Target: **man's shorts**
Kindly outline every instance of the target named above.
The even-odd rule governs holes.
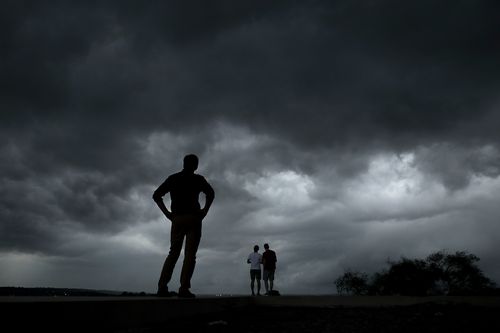
[[[267,280],[274,281],[274,276],[275,270],[264,270],[263,275],[263,280]]]
[[[256,280],[254,279],[261,280],[261,271],[260,269],[256,270],[258,269],[251,269],[250,272],[250,276],[251,280]]]

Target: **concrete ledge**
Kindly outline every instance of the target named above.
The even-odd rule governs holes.
[[[464,304],[482,306],[491,306],[500,307],[500,297],[439,296],[431,297],[432,296],[422,297],[400,296],[280,296],[278,297],[258,297],[254,299],[255,304],[259,306],[296,307],[373,307],[396,306],[406,306],[429,303],[440,304]]]
[[[13,331],[18,332],[33,328],[72,332],[80,330],[91,331],[96,331],[96,329],[145,327],[163,324],[170,319],[224,311],[240,307],[247,307],[252,305],[252,299],[248,297],[223,297],[186,299],[146,297],[23,297],[0,297],[0,312],[2,316],[2,327],[16,327]]]
[[[170,319],[222,312],[239,308],[249,308],[257,306],[284,307],[378,307],[407,306],[426,303],[443,304],[466,304],[476,306],[500,307],[500,297],[433,297],[355,296],[297,296],[261,297],[201,297],[194,299],[162,298],[150,297],[31,297],[16,296],[12,297],[0,297],[0,311],[3,325],[17,328],[9,331],[21,332],[26,328],[48,329],[52,331],[79,331],[77,330],[93,331],[97,329],[145,327],[166,324]]]

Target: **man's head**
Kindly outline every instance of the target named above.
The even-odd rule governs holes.
[[[183,164],[183,169],[186,171],[190,172],[194,172],[198,167],[198,158],[197,156],[193,154],[189,154],[184,157]]]
[[[268,250],[269,249],[269,245],[267,243],[265,244],[264,245],[265,250]]]
[[[258,252],[259,248],[258,244],[257,246],[256,244],[254,247],[254,252]]]

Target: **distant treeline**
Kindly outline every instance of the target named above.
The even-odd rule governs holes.
[[[146,296],[147,294],[143,292],[138,293],[128,292],[101,291],[97,290],[87,289],[61,288],[51,288],[45,287],[35,288],[13,287],[0,287],[0,296],[69,296]]]
[[[403,257],[398,261],[388,261],[389,268],[377,272],[370,276],[366,273],[349,270],[335,280],[337,291],[341,294],[364,295],[399,295],[416,296],[439,295],[460,295],[464,296],[471,295],[479,296],[489,295],[500,296],[500,290],[493,281],[486,277],[476,264],[480,259],[476,255],[461,251],[450,253],[441,251],[430,254],[426,259],[410,259]]]

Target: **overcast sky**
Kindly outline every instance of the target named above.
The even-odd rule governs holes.
[[[184,154],[195,153],[200,157],[199,171],[214,187],[217,196],[205,223],[191,290],[200,294],[250,293],[247,257],[255,244],[269,243],[279,256],[275,285],[284,294],[335,293],[334,280],[348,268],[371,273],[386,267],[387,259],[422,258],[437,250],[468,251],[482,258],[479,265],[486,275],[500,284],[500,41],[499,1],[462,0],[298,1],[1,1],[0,23],[0,285],[87,288],[155,292],[160,271],[169,247],[170,225],[150,196],[169,174],[180,171]],[[169,288],[179,288],[180,257]]]

